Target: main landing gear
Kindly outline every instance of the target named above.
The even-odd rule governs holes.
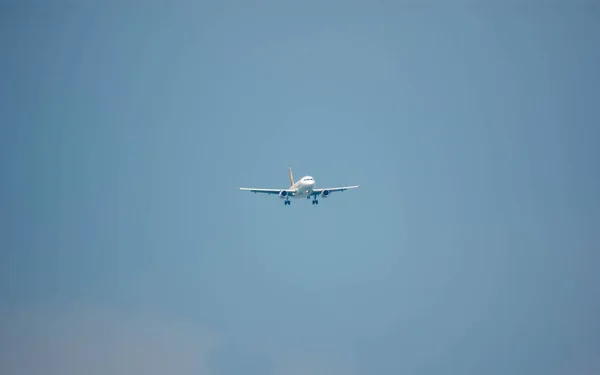
[[[312,204],[314,205],[318,205],[319,201],[316,198],[316,195],[315,198],[315,199],[312,200]],[[308,197],[307,195],[307,199],[310,199],[311,198],[310,194]]]
[[[284,205],[290,205],[291,203],[291,201],[287,200],[285,200],[284,203]]]

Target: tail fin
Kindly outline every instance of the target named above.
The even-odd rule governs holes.
[[[290,186],[293,186],[295,182],[294,181],[291,167],[290,166],[289,170]]]

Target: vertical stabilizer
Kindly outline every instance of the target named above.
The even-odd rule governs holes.
[[[291,167],[290,166],[289,170],[290,186],[293,186],[294,185],[294,181]]]

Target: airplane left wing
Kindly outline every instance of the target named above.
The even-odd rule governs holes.
[[[278,194],[282,191],[286,191],[289,194],[294,192],[293,190],[285,189],[275,189],[247,188],[239,188],[240,190],[253,192],[256,193],[274,194]]]
[[[318,195],[322,193],[323,191],[327,191],[330,193],[334,192],[343,191],[351,189],[359,188],[360,186],[361,185],[356,185],[354,186],[339,187],[331,188],[324,188],[314,189],[312,195]]]

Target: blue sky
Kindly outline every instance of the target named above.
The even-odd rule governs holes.
[[[249,2],[173,3],[169,4],[2,5],[0,28],[0,174],[0,372],[15,374],[93,374],[170,373],[219,375],[248,374],[589,374],[600,372],[600,314],[598,162],[600,75],[600,11],[593,3],[481,2]],[[293,167],[295,178],[311,174],[319,187],[361,184],[358,190],[336,194],[316,207],[301,199],[286,207],[280,199],[239,192],[237,187],[287,187],[287,167]]]

